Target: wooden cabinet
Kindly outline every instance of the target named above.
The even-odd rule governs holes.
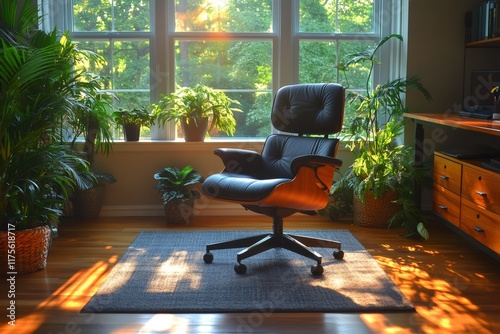
[[[500,173],[483,168],[480,160],[458,159],[437,151],[433,153],[434,161],[434,180],[432,204],[434,212],[440,217],[449,222],[491,250],[493,254],[500,255]],[[415,163],[418,167],[423,165],[425,132],[424,125],[445,130],[456,129],[477,134],[486,135],[490,145],[500,147],[500,122],[481,119],[465,118],[452,114],[412,113],[407,113],[403,116],[415,122]]]
[[[436,155],[434,161],[434,182],[435,184],[443,187],[456,194],[460,194],[461,190],[461,186],[462,164],[458,163],[444,157],[446,156]]]
[[[460,211],[462,166],[461,164],[453,161],[439,154],[435,154],[434,163],[434,170],[433,179],[434,183],[433,190],[433,209],[436,214],[453,224],[459,227]]]
[[[483,207],[489,211],[500,214],[500,174],[488,171],[488,170],[477,167],[464,166],[462,179],[463,187],[462,196],[474,203]]]
[[[466,199],[462,199],[461,210],[460,228],[472,237],[497,253],[500,254],[500,215],[494,213]]]
[[[433,211],[439,216],[443,218],[458,227],[460,220],[460,203],[461,199],[459,195],[453,193],[443,187],[434,185],[433,192]]]
[[[437,215],[456,226],[478,241],[500,255],[500,174],[482,168],[479,161],[455,159],[439,152],[434,152],[434,165],[433,210]]]

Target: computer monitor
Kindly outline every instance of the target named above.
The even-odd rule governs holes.
[[[467,109],[477,107],[487,107],[481,109],[490,109],[494,110],[494,102],[493,95],[491,91],[495,86],[500,86],[500,71],[471,71],[470,90],[464,90],[465,93],[463,106]]]

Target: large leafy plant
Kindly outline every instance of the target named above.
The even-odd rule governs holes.
[[[85,160],[73,154],[69,146],[63,143],[61,122],[64,117],[72,112],[75,101],[75,92],[85,89],[80,80],[80,73],[73,66],[80,53],[66,34],[58,35],[56,31],[48,32],[35,29],[39,20],[37,9],[30,1],[5,0],[0,3],[0,36],[2,40],[0,50],[0,229],[5,230],[14,226],[17,231],[49,223],[51,219],[57,219],[62,213],[62,206],[68,197],[68,190],[77,186],[83,188],[89,187],[94,179]]]
[[[202,176],[191,166],[187,166],[181,169],[174,167],[165,167],[155,173],[154,174],[154,179],[158,181],[155,187],[161,194],[164,205],[176,199],[188,199],[193,203],[196,198],[200,195],[198,191],[188,187],[202,181]]]
[[[403,213],[399,213],[391,220],[392,224],[399,222],[407,229],[409,234],[418,233],[427,239],[428,235],[422,222],[421,211],[414,208],[413,193],[414,181],[424,182],[425,171],[414,166],[414,155],[413,148],[400,143],[404,130],[404,124],[403,115],[407,110],[404,99],[407,89],[418,89],[426,98],[431,99],[429,92],[423,87],[418,77],[404,78],[397,78],[373,87],[372,78],[374,67],[379,64],[378,51],[391,40],[402,41],[402,36],[394,34],[384,38],[372,48],[368,50],[348,55],[348,60],[339,64],[338,68],[345,76],[346,82],[349,83],[348,71],[360,65],[368,65],[369,70],[364,89],[360,90],[348,89],[348,102],[356,105],[357,109],[353,118],[345,120],[343,133],[347,142],[347,147],[353,151],[355,155],[354,161],[340,181],[334,184],[333,192],[342,187],[350,187],[356,196],[363,202],[365,193],[371,192],[375,198],[379,198],[390,191],[396,192],[399,198],[398,202],[403,208]],[[413,219],[400,219],[410,215]]]
[[[204,118],[210,119],[209,133],[214,128],[227,133],[229,136],[234,135],[236,124],[233,112],[242,111],[232,105],[239,105],[238,101],[231,99],[223,92],[204,85],[199,84],[192,87],[178,87],[176,91],[168,95],[164,95],[158,103],[153,105],[153,113],[155,118],[162,124],[172,120],[178,122],[184,119],[187,123],[194,122],[197,124]]]

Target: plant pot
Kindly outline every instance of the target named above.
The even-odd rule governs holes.
[[[141,126],[137,124],[125,124],[121,127],[123,128],[124,138],[125,141],[139,141],[140,136],[140,132]]]
[[[374,228],[388,228],[388,222],[394,215],[396,213],[402,209],[400,205],[393,203],[398,198],[396,192],[388,192],[382,197],[375,199],[372,192],[368,192],[364,194],[364,202],[362,202],[358,196],[354,196],[353,206],[354,204],[354,212],[353,221],[355,225]]]
[[[85,190],[80,190],[76,191],[75,195],[74,204],[74,210],[76,215],[81,218],[88,219],[97,218],[101,210],[104,195],[104,191],[105,185],[100,183],[99,185],[89,189]]]
[[[0,268],[3,274],[10,272],[15,272],[18,274],[23,274],[43,270],[47,264],[47,258],[50,246],[51,236],[51,229],[47,226],[41,226],[35,228],[12,232],[0,231],[0,251],[2,255],[0,258]],[[14,257],[7,257],[8,251],[14,249],[16,254],[10,254]],[[13,244],[15,248],[9,247]]]
[[[189,224],[194,213],[194,202],[187,198],[185,199],[176,199],[171,201],[164,205],[164,210],[166,218],[167,223],[174,224],[185,224],[185,225]]]
[[[204,141],[207,133],[208,125],[208,118],[203,118],[195,122],[192,118],[188,122],[184,119],[181,120],[181,126],[184,134],[184,138],[186,142],[197,141]]]

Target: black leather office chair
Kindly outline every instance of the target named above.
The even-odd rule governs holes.
[[[287,134],[272,134],[267,137],[261,153],[247,150],[221,148],[214,151],[222,160],[225,167],[222,172],[208,176],[202,185],[203,192],[209,197],[223,201],[239,203],[247,209],[273,218],[273,232],[241,239],[206,245],[205,263],[211,263],[213,259],[212,249],[246,248],[237,254],[237,264],[233,267],[237,274],[244,274],[248,268],[240,262],[244,259],[276,247],[284,248],[314,260],[318,263],[310,268],[313,275],[321,275],[323,271],[321,255],[309,247],[335,248],[334,257],[341,260],[344,256],[340,242],[295,235],[288,235],[283,232],[283,218],[298,212],[309,214],[315,214],[327,205],[335,169],[342,165],[342,161],[335,158],[339,140],[328,136],[337,133],[342,129],[344,111],[345,89],[340,84],[299,84],[282,87],[274,97],[271,119],[274,128]]]

